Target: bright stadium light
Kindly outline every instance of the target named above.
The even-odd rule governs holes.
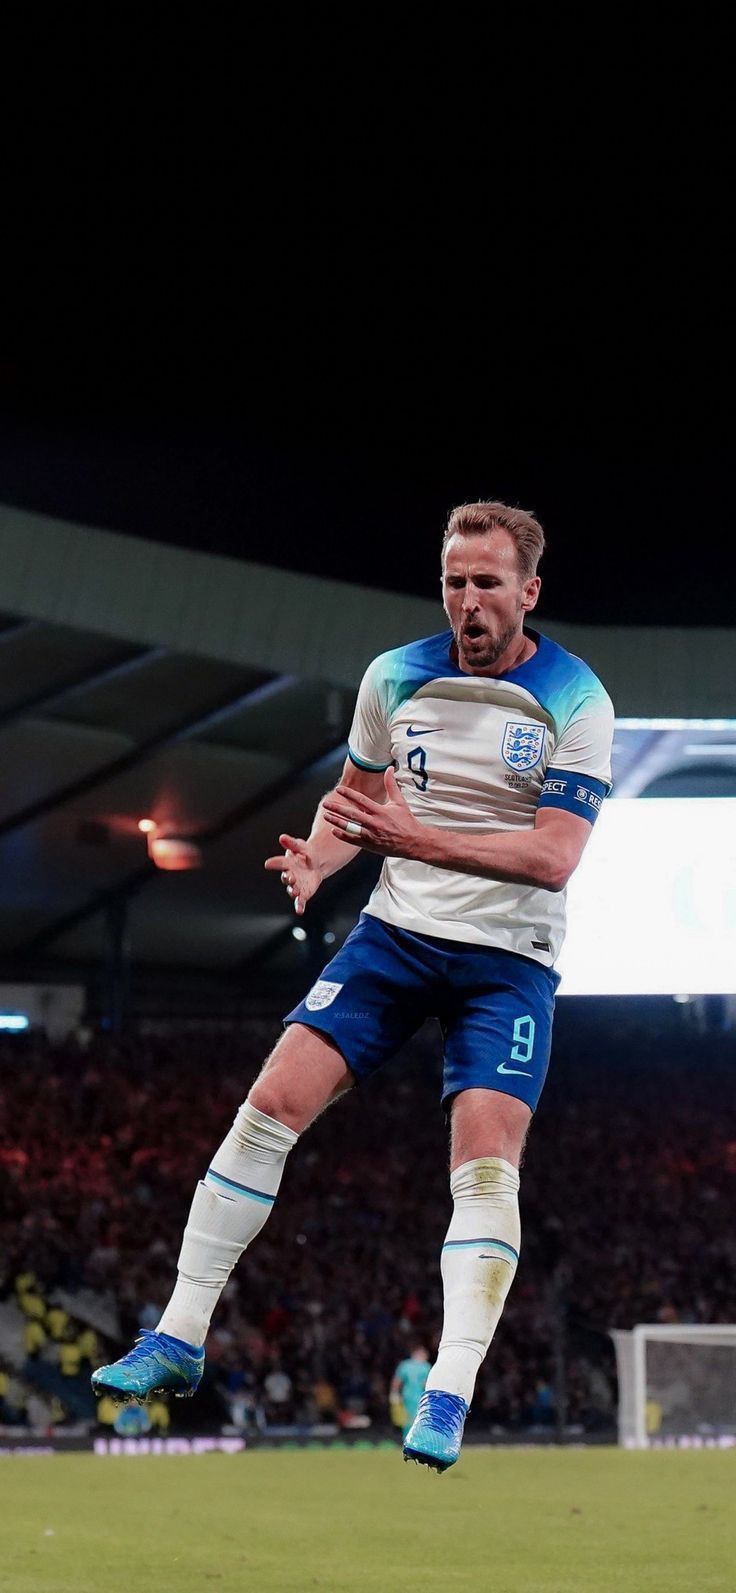
[[[19,1013],[0,1012],[0,1031],[9,1032],[20,1032],[29,1029],[29,1019],[27,1015]]]
[[[150,818],[141,818],[138,822],[138,828],[141,833],[146,834],[153,833],[156,829],[156,824],[154,820]]]
[[[622,798],[605,803],[585,854],[568,887],[568,933],[559,959],[560,995],[667,995],[677,998],[707,994],[736,994],[736,798]]]
[[[718,742],[714,743],[704,742],[687,743],[682,750],[685,756],[710,759],[716,757],[736,759],[736,744]]]
[[[307,933],[305,929],[300,926],[294,926],[292,929],[292,935],[294,939],[301,942],[306,941],[307,937]]]

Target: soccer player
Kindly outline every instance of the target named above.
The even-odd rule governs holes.
[[[418,1342],[412,1345],[409,1357],[402,1360],[397,1366],[393,1376],[390,1388],[390,1402],[400,1402],[406,1418],[403,1429],[404,1440],[417,1415],[421,1398],[424,1392],[430,1369],[430,1365],[424,1345]]]
[[[281,851],[264,865],[279,874],[299,916],[325,880],[363,849],[385,858],[379,881],[348,939],[298,1006],[195,1192],[180,1252],[177,1283],[155,1331],[144,1332],[127,1356],[93,1374],[94,1387],[139,1397],[160,1389],[191,1395],[200,1381],[209,1319],[235,1262],[263,1226],[275,1201],[287,1153],[324,1107],[380,1067],[431,1014],[439,1020],[444,1041],[443,1101],[450,1121],[452,1214],[441,1258],[445,1313],[438,1355],[404,1446],[405,1456],[442,1471],[457,1459],[477,1373],[495,1333],[520,1255],[519,1168],[523,1144],[547,1071],[557,976],[553,968],[565,933],[565,890],[609,788],[613,709],[605,690],[584,662],[525,624],[539,597],[544,532],[533,515],[497,502],[479,502],[452,510],[442,545],[442,595],[451,629],[382,654],[369,665],[360,687],[341,782],[321,800],[309,838],[279,835]]]

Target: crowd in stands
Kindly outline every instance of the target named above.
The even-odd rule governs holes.
[[[472,1421],[501,1431],[551,1427],[561,1415],[573,1430],[610,1430],[615,1418],[616,1386],[609,1329],[645,1321],[736,1322],[734,1037],[676,1029],[659,1036],[639,1018],[583,1034],[568,1017],[559,1027],[549,1081],[529,1137],[522,1175],[522,1260],[494,1345],[480,1374]],[[52,1047],[38,1032],[0,1038],[0,1314],[19,1323],[15,1361],[0,1342],[0,1421],[40,1426],[96,1418],[88,1391],[90,1368],[128,1348],[138,1328],[155,1326],[174,1279],[180,1237],[193,1192],[280,1027],[260,1020],[236,1027],[111,1039],[86,1035]],[[159,1432],[174,1418],[273,1428],[296,1422],[386,1426],[392,1373],[415,1340],[434,1354],[441,1324],[440,1249],[450,1213],[446,1127],[439,1104],[438,1040],[429,1025],[377,1079],[343,1099],[320,1118],[289,1158],[275,1212],[227,1285],[208,1343],[206,1383],[197,1399],[148,1412]],[[117,1409],[102,1401],[97,1420],[113,1423]]]

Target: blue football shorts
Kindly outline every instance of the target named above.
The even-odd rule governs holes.
[[[366,912],[303,1000],[283,1019],[284,1025],[299,1022],[330,1038],[359,1081],[372,1075],[432,1016],[439,1020],[444,1042],[443,1103],[467,1088],[488,1088],[514,1096],[535,1110],[548,1070],[555,994],[560,975],[533,960],[502,949],[412,933]]]

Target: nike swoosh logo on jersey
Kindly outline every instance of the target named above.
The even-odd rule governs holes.
[[[411,726],[409,726],[406,733],[408,737],[416,737],[433,733],[437,733],[445,727],[436,727],[432,729],[415,729]]]
[[[533,1073],[526,1070],[521,1070],[509,1067],[502,1063],[497,1066],[497,1072],[503,1074],[515,1075],[533,1077]]]

